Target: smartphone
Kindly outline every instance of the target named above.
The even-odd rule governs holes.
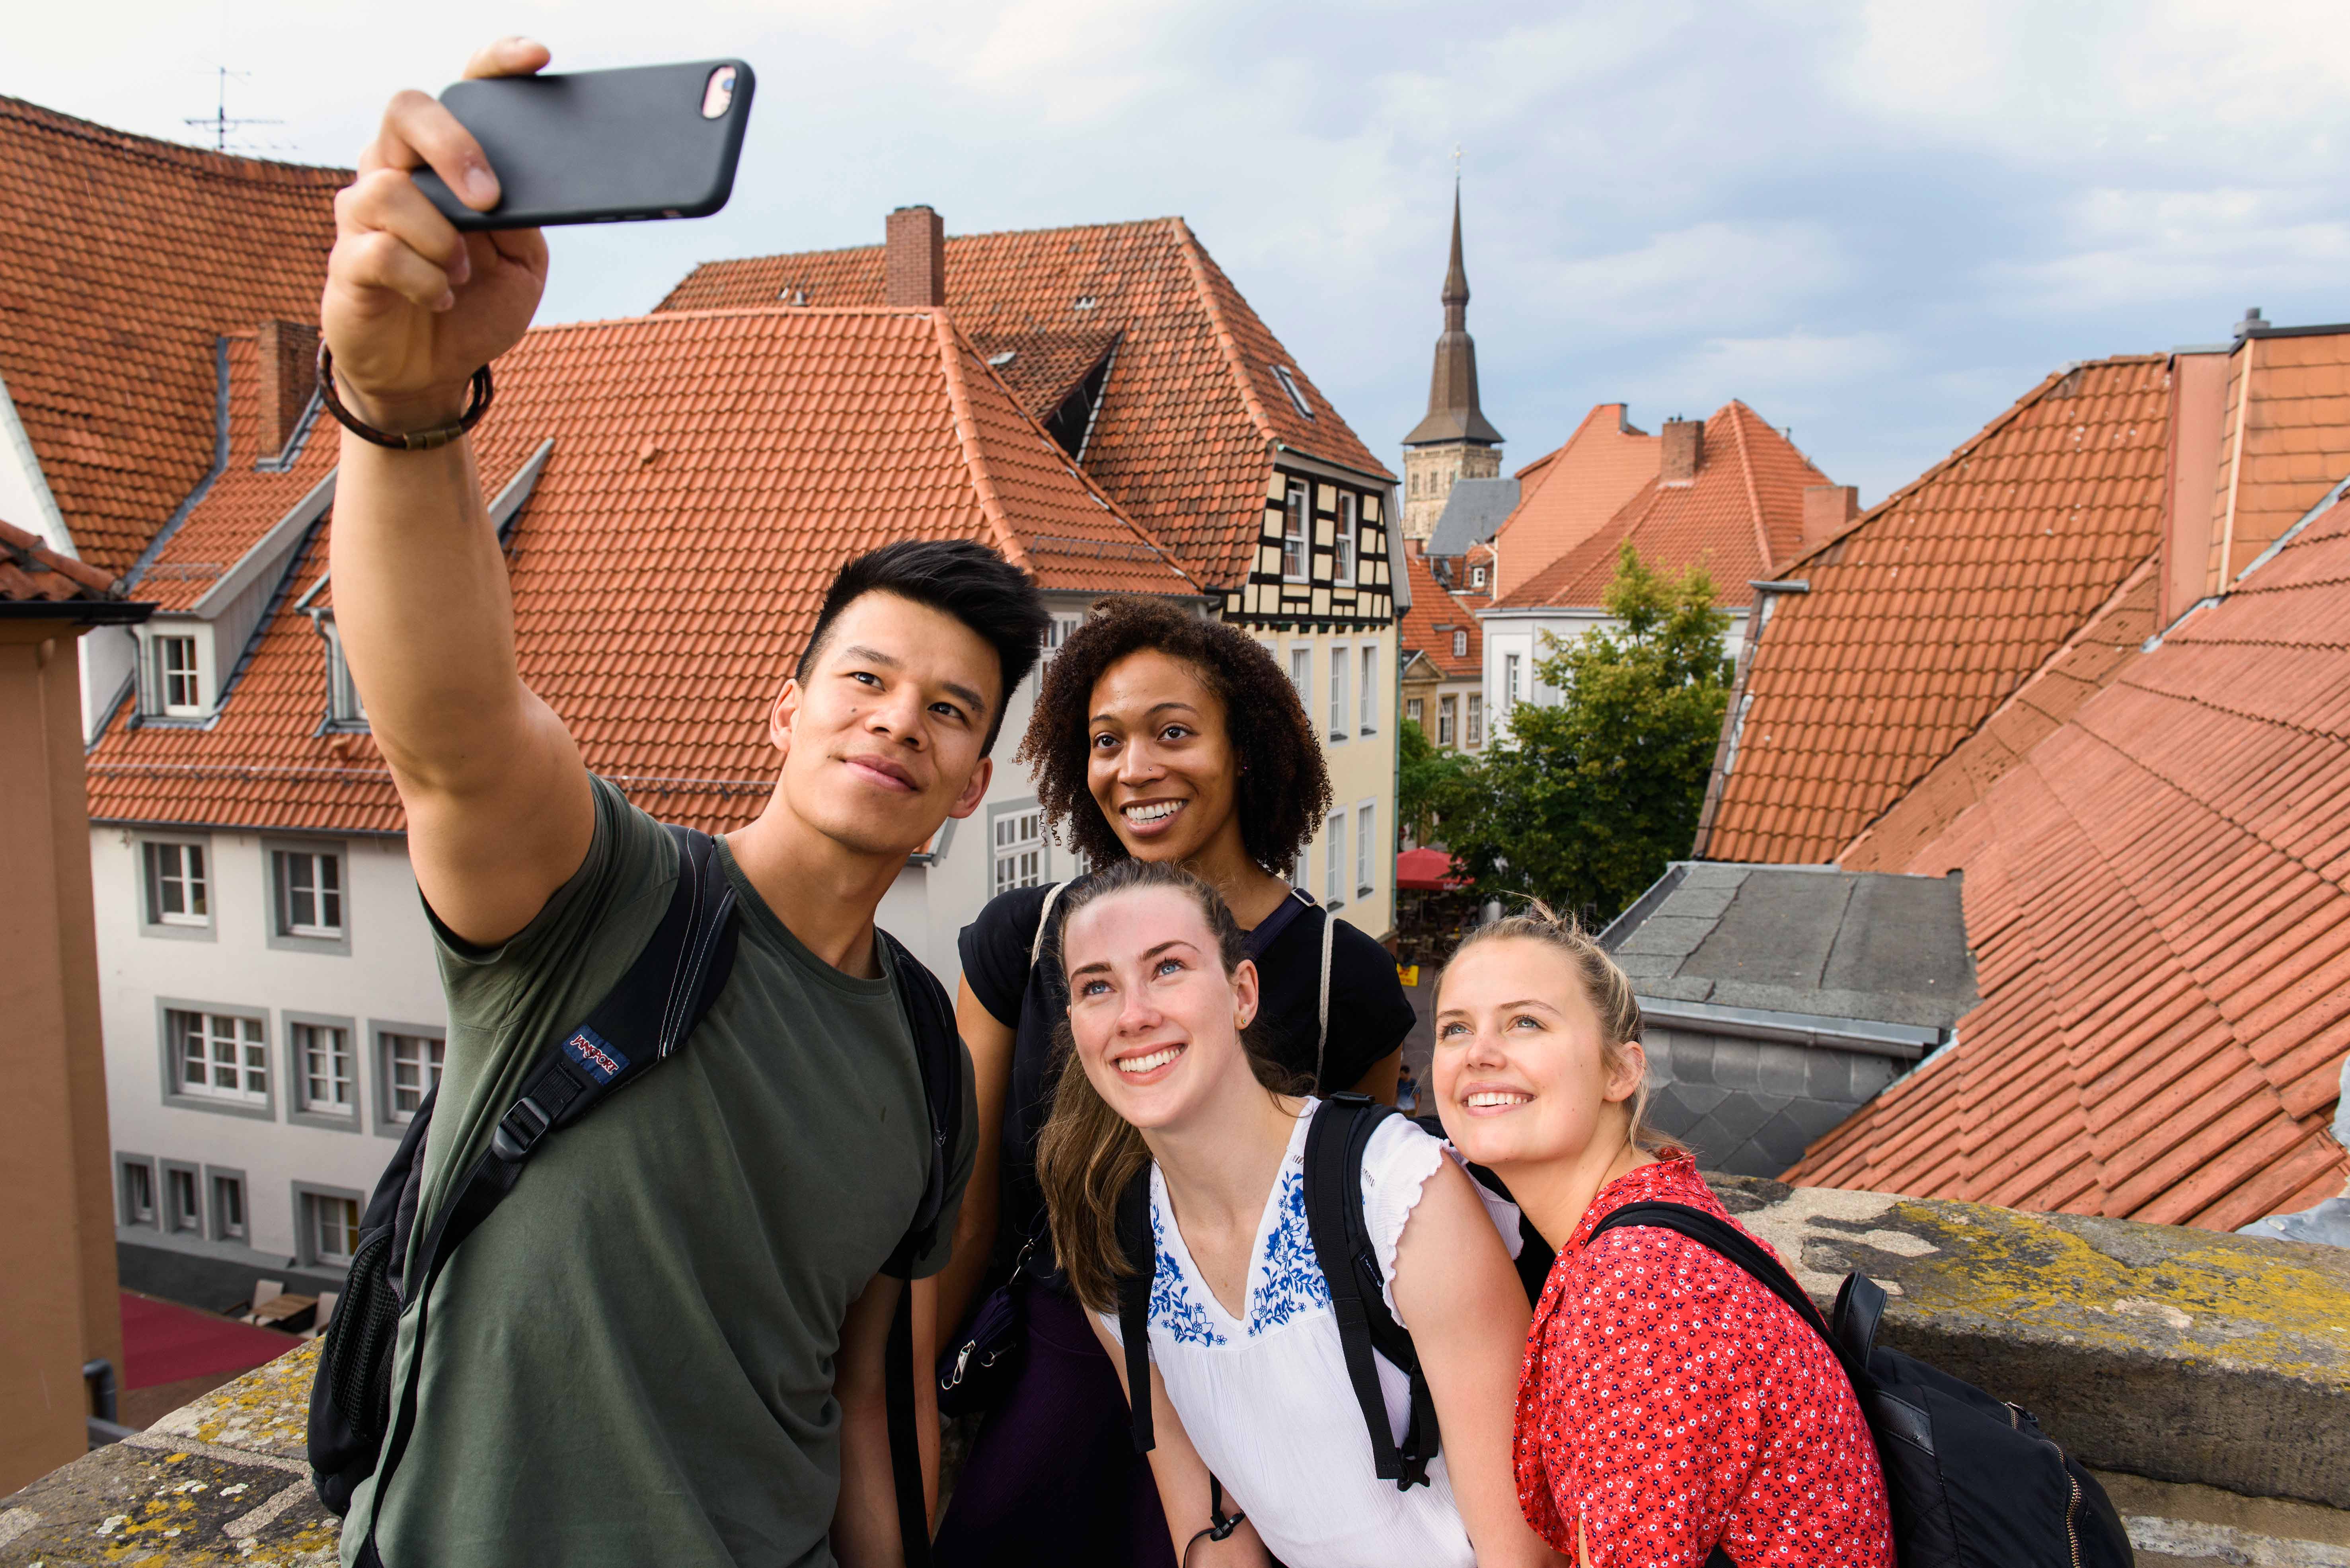
[[[463,80],[444,89],[440,100],[480,142],[503,187],[500,203],[485,213],[468,207],[430,169],[414,171],[415,182],[461,232],[598,223],[700,217],[720,211],[729,199],[753,98],[754,73],[741,60],[714,60],[588,72]]]

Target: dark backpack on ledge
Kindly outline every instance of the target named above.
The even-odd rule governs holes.
[[[2105,1491],[2084,1467],[2043,1433],[2033,1416],[1916,1358],[1873,1344],[1887,1297],[1882,1288],[1858,1272],[1846,1277],[1835,1305],[1833,1328],[1782,1265],[1743,1231],[1704,1210],[1669,1202],[1639,1202],[1615,1210],[1594,1227],[1589,1239],[1623,1225],[1670,1229],[1711,1249],[1770,1290],[1825,1341],[1851,1381],[1881,1461],[1899,1568],[2135,1568],[2126,1532]],[[1735,1568],[1718,1545],[1706,1568]]]
[[[491,1142],[436,1214],[415,1253],[416,1288],[404,1276],[418,1218],[426,1138],[439,1085],[426,1095],[367,1205],[341,1302],[322,1342],[313,1386],[307,1446],[315,1489],[331,1512],[345,1515],[359,1484],[381,1467],[388,1480],[413,1433],[418,1395],[415,1362],[421,1359],[432,1285],[456,1249],[508,1194],[544,1137],[573,1123],[681,1049],[722,992],[731,973],[738,935],[734,892],[708,835],[672,825],[681,857],[679,881],[659,927],[626,972],[580,1025],[544,1042],[522,1093],[499,1122]],[[882,1272],[900,1275],[934,1243],[961,1117],[961,1044],[946,993],[933,975],[888,933],[876,929],[877,941],[889,948],[920,1064],[934,1148],[923,1195],[911,1224]],[[907,1563],[913,1568],[928,1563],[928,1522],[916,1441],[909,1290],[903,1291],[886,1355],[889,1437]],[[419,1351],[395,1402],[392,1377],[400,1319],[413,1309]],[[371,1530],[358,1561],[381,1568]]]

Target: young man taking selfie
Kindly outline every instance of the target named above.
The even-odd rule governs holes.
[[[936,1151],[901,985],[872,917],[910,853],[983,799],[1005,699],[1035,662],[1046,617],[1024,577],[976,544],[892,545],[847,566],[767,717],[780,767],[765,808],[715,852],[735,891],[738,944],[730,978],[677,1058],[555,1136],[433,1282],[411,1434],[392,1470],[359,1487],[344,1532],[344,1562],[411,1565],[898,1563],[901,1545],[884,1411],[884,1344],[904,1282],[883,1271],[942,1159],[949,1198],[933,1249],[900,1272],[923,1276],[943,1264],[972,1150],[970,1116],[956,1147]],[[451,1024],[438,1111],[426,1146],[420,1226],[490,1144],[543,1043],[577,1024],[647,946],[681,872],[672,836],[588,769],[561,720],[519,678],[506,573],[466,439],[414,451],[378,443],[460,422],[473,375],[521,338],[542,293],[547,250],[536,231],[459,235],[409,178],[427,164],[477,209],[494,204],[497,184],[478,145],[436,101],[412,91],[394,99],[338,209],[322,320],[342,417],[374,434],[343,433],[331,557],[339,635],[407,814],[410,855],[439,940]],[[541,47],[511,39],[482,51],[468,76],[526,74],[547,62]],[[394,1389],[415,1357],[412,1310],[403,1317]]]

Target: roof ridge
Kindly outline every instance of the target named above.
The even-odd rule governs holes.
[[[54,109],[27,99],[0,94],[0,117],[21,119],[52,131],[84,140],[110,144],[114,151],[147,158],[162,158],[222,176],[239,177],[234,165],[246,165],[257,170],[329,174],[347,181],[356,171],[334,165],[317,165],[232,154],[123,130]]]
[[[1257,395],[1233,333],[1207,275],[1205,259],[1188,224],[1179,218],[1172,220],[1175,238],[1223,355],[1237,382],[1245,407],[1257,431],[1269,444],[1278,442],[1279,437],[1268,413]]]
[[[993,475],[987,465],[962,374],[961,352],[965,347],[943,306],[928,311],[939,348],[952,421],[975,495],[1004,556],[1034,578],[1037,571],[996,493]]]
[[[1748,445],[1743,415],[1752,416],[1752,410],[1733,397],[1722,410],[1729,415],[1745,494],[1758,547],[1758,556],[1766,573],[1771,570],[1773,554],[1755,482],[1753,463]]]

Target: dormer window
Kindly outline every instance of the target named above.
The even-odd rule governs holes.
[[[149,716],[180,719],[203,719],[207,712],[199,637],[193,633],[157,632],[147,637],[145,643],[146,667],[141,711]]]
[[[1310,420],[1315,417],[1314,410],[1298,384],[1292,370],[1286,366],[1276,365],[1272,368],[1277,380],[1298,413]]]
[[[1487,584],[1487,568],[1482,566],[1472,567],[1471,576],[1471,585],[1473,588],[1483,588]]]
[[[1464,629],[1456,629],[1453,633],[1453,656],[1457,659],[1465,658],[1468,652],[1468,632]]]

